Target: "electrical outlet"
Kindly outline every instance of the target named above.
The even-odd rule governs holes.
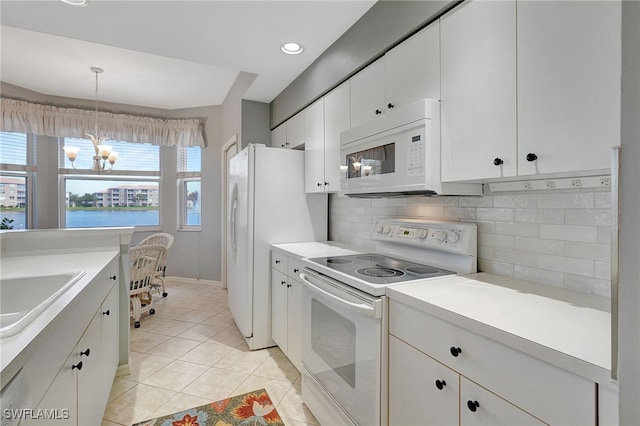
[[[609,187],[611,186],[611,182],[610,178],[600,178],[600,185],[604,187]]]
[[[546,181],[545,186],[546,184],[546,188],[551,189],[552,189],[556,187],[555,182],[556,181]]]
[[[571,186],[574,187],[581,187],[581,181],[578,179],[574,179],[572,180],[571,181]]]
[[[533,189],[533,184],[530,182],[525,182],[524,185],[524,189],[527,190]]]

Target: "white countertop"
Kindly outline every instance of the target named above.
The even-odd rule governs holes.
[[[272,244],[270,248],[301,258],[299,259],[306,258],[323,257],[356,254],[366,252],[370,252],[371,250],[359,248],[336,242],[308,242],[294,243]]]
[[[6,279],[46,275],[85,270],[85,275],[75,283],[18,334],[0,339],[0,353],[2,381],[4,385],[21,367],[24,363],[28,354],[29,347],[35,346],[51,327],[56,327],[56,320],[62,312],[70,306],[76,298],[101,270],[121,253],[116,250],[102,250],[104,251],[68,252],[57,254],[41,254],[9,256],[3,256],[1,262],[0,279]]]
[[[531,283],[486,273],[447,277],[392,286],[386,291],[388,297],[476,333],[495,340],[589,379],[602,383],[610,381],[611,356],[610,347],[611,337],[609,299],[558,288]]]

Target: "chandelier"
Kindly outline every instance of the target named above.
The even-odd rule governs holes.
[[[92,172],[105,173],[109,173],[112,169],[115,162],[118,156],[118,152],[112,151],[112,147],[102,143],[108,138],[99,136],[98,135],[98,75],[103,72],[103,69],[96,67],[90,67],[90,69],[95,75],[95,93],[94,130],[93,134],[86,132],[86,136],[90,139],[94,146],[95,154],[93,158]],[[71,163],[74,170],[78,170],[75,166],[74,162],[78,155],[79,147],[64,146],[63,148],[66,155]],[[107,170],[107,163],[109,163],[109,167]]]

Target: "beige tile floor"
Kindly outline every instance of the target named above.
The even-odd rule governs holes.
[[[266,389],[278,412],[287,426],[317,425],[317,421],[303,403],[301,397],[301,375],[277,347],[250,351],[234,323],[227,306],[227,292],[218,285],[209,283],[176,281],[167,283],[168,297],[164,298],[154,295],[156,315],[143,314],[140,328],[136,329],[131,326],[130,347],[130,374],[116,376],[101,426],[130,425],[134,423],[194,407],[235,395],[262,388]]]

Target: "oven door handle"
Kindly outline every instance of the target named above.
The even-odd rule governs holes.
[[[304,273],[300,273],[300,277],[303,283],[312,290],[329,298],[342,305],[347,305],[351,310],[373,318],[381,318],[382,314],[381,304],[381,300],[374,301],[373,305],[354,303],[343,299],[321,288],[309,281],[308,276]]]

